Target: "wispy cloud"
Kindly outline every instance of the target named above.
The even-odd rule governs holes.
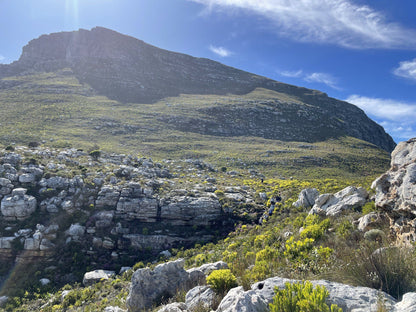
[[[350,0],[264,0],[187,0],[205,5],[208,10],[221,9],[227,10],[234,9],[239,9],[253,12],[265,18],[278,34],[302,42],[308,42],[327,43],[355,49],[376,48],[386,48],[390,49],[405,48],[416,49],[416,30],[388,20],[384,14],[368,6],[355,3]]]
[[[406,61],[400,62],[399,67],[394,70],[393,73],[398,76],[406,78],[412,80],[416,81],[416,58],[411,61]]]
[[[413,137],[416,137],[416,103],[403,102],[391,99],[373,98],[356,95],[351,95],[346,100],[346,101],[356,105],[362,109],[371,117],[377,120],[385,129],[385,130],[397,140],[406,140]]]
[[[337,90],[341,90],[341,89],[338,85],[338,79],[328,73],[317,72],[311,73],[306,73],[302,70],[298,70],[294,71],[278,71],[278,74],[284,77],[295,78],[299,78],[309,83],[317,83],[324,84],[332,88]]]
[[[340,90],[340,89],[337,85],[337,79],[331,75],[326,73],[315,72],[315,73],[310,74],[305,77],[304,80],[308,82],[312,82],[321,83],[326,85],[334,89]]]
[[[209,48],[211,51],[221,57],[227,57],[233,54],[232,53],[232,52],[223,47],[219,46],[220,47],[212,46],[212,44]]]
[[[283,71],[279,72],[280,75],[285,77],[294,78],[299,78],[303,76],[303,72],[302,70],[299,70],[295,71]]]
[[[3,55],[0,55],[0,63],[3,63],[6,59]]]

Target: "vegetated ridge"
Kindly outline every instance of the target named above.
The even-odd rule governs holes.
[[[42,36],[29,42],[24,48],[19,60],[7,65],[0,65],[0,91],[5,105],[22,97],[28,97],[36,110],[46,109],[53,104],[60,106],[66,121],[75,119],[80,115],[68,111],[67,105],[74,105],[96,100],[95,95],[105,96],[116,110],[128,109],[131,120],[109,120],[113,127],[119,127],[129,134],[137,134],[140,129],[151,127],[159,131],[166,130],[224,137],[251,136],[284,141],[316,142],[344,136],[351,136],[372,143],[389,152],[394,148],[395,144],[389,135],[378,125],[367,117],[362,110],[351,104],[331,98],[321,92],[286,84],[227,66],[211,60],[168,51],[149,45],[137,39],[100,27],[89,30],[55,33]],[[91,117],[86,110],[81,110],[82,117]],[[118,115],[107,112],[106,116]],[[108,105],[107,101],[98,106]],[[53,96],[59,94],[59,100]],[[38,118],[44,118],[42,113]]]

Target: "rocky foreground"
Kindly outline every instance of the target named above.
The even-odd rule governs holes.
[[[215,312],[267,312],[273,299],[275,286],[283,290],[286,282],[295,283],[301,281],[275,277],[270,278],[252,285],[250,290],[244,290],[241,286],[230,290],[219,303],[215,301],[215,293],[207,286],[201,286],[204,275],[210,272],[203,268],[225,268],[227,263],[211,264],[185,271],[183,267],[183,259],[157,266],[152,272],[147,269],[140,269],[133,274],[132,283],[127,303],[130,312],[141,311],[151,306],[150,298],[155,295],[153,290],[152,296],[147,292],[149,288],[142,285],[166,285],[158,288],[161,293],[182,287],[188,290],[185,302],[168,304],[157,311],[162,312],[179,312],[192,311],[196,307],[205,307],[207,311],[215,307]],[[372,186],[376,191],[376,204],[385,213],[372,213],[361,218],[358,227],[361,231],[366,232],[378,226],[382,223],[389,223],[395,237],[402,242],[414,242],[415,227],[413,226],[415,209],[413,198],[416,193],[414,187],[414,172],[416,156],[416,140],[413,139],[398,145],[392,154],[391,169],[375,181]],[[416,311],[416,292],[410,292],[403,295],[399,302],[389,295],[378,290],[365,287],[356,287],[324,280],[314,280],[313,285],[325,286],[329,293],[328,304],[336,304],[346,312],[386,311],[409,312]],[[294,206],[311,207],[310,214],[316,214],[336,216],[347,210],[364,205],[368,197],[368,193],[362,188],[349,187],[335,194],[320,194],[314,189],[307,189],[303,190]],[[198,279],[200,284],[192,289],[191,284],[198,284]]]
[[[157,252],[173,245],[176,238],[182,243],[186,240],[192,241],[197,235],[210,227],[223,226],[233,218],[233,213],[221,198],[255,205],[254,196],[248,188],[230,187],[224,188],[227,192],[216,192],[218,181],[209,175],[216,168],[199,161],[186,161],[181,166],[188,164],[193,176],[201,178],[205,182],[191,188],[178,189],[177,172],[173,171],[179,164],[162,165],[147,159],[121,155],[95,155],[76,150],[57,151],[38,148],[18,148],[14,151],[3,151],[0,168],[2,225],[1,251],[4,259],[15,257],[21,261],[28,261],[41,257],[52,257],[59,248],[68,248],[74,243],[87,246],[86,252],[91,256],[100,255],[122,262],[129,249],[133,248],[136,252],[150,246]],[[227,263],[221,261],[186,270],[183,258],[150,268],[137,269],[132,275],[126,306],[129,312],[145,311],[151,309],[163,299],[171,298],[180,291],[186,293],[184,302],[174,302],[158,308],[159,312],[195,311],[199,309],[212,310],[219,312],[245,311],[250,312],[266,312],[273,299],[275,286],[282,289],[287,282],[294,283],[299,281],[276,276],[253,284],[247,291],[240,286],[232,289],[223,297],[218,297],[206,283],[206,276],[214,270],[228,268]],[[390,227],[390,236],[399,242],[412,243],[415,231],[413,197],[415,193],[413,177],[416,140],[412,139],[398,145],[392,154],[391,169],[373,182],[375,204],[380,209],[356,220],[357,229],[365,234],[383,226]],[[416,292],[406,293],[398,300],[379,290],[366,287],[357,287],[324,280],[314,280],[312,284],[325,286],[329,293],[328,304],[336,304],[346,312],[380,311],[381,306],[386,311],[416,311]],[[369,201],[371,196],[365,189],[350,186],[334,194],[321,194],[315,189],[304,189],[293,206],[307,208],[310,214],[336,217],[360,208]],[[116,275],[101,262],[102,269],[84,273],[83,285],[87,286]],[[125,311],[118,307],[107,307],[105,311]],[[69,217],[63,222],[55,217],[59,214]],[[93,266],[100,267],[99,257],[91,259],[98,259]],[[169,252],[164,252],[165,257],[170,258]],[[75,216],[79,222],[71,223]],[[264,211],[264,207],[260,205],[259,211]],[[37,214],[42,218],[34,218]]]

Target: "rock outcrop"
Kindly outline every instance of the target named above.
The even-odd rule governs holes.
[[[166,164],[156,163],[151,160],[132,156],[101,153],[99,161],[95,161],[87,153],[75,149],[57,150],[46,148],[34,148],[16,147],[14,151],[0,151],[0,195],[1,209],[0,220],[3,226],[0,230],[0,259],[9,263],[16,261],[37,261],[48,260],[66,263],[57,269],[57,276],[64,276],[63,283],[81,280],[87,266],[113,270],[120,266],[133,265],[142,254],[155,259],[163,255],[169,259],[169,248],[193,246],[197,242],[209,242],[216,235],[222,235],[233,226],[236,217],[229,208],[226,212],[215,193],[217,189],[215,180],[185,189],[170,172]],[[216,169],[200,160],[184,161],[180,163],[187,166],[189,171],[200,176],[202,183],[206,174]],[[235,189],[233,195],[241,197],[237,204],[253,201],[254,194],[242,189]],[[70,262],[74,256],[83,266]],[[259,212],[264,208],[258,204]],[[77,271],[77,278],[72,274]]]
[[[34,196],[26,195],[27,190],[23,188],[16,188],[12,190],[12,194],[4,197],[1,202],[1,212],[3,216],[6,220],[23,220],[29,217],[36,209],[37,202]]]
[[[302,190],[300,193],[297,201],[293,203],[293,206],[298,207],[310,208],[314,205],[316,200],[319,196],[319,193],[317,189],[313,188],[309,188]]]
[[[376,206],[386,212],[390,219],[390,225],[393,235],[403,242],[412,242],[416,241],[416,217],[416,158],[416,138],[399,143],[392,153],[391,165],[391,169],[374,181],[371,187],[376,190],[375,202]]]
[[[102,280],[106,280],[115,275],[115,273],[114,271],[102,270],[93,270],[95,271],[86,272],[84,275],[83,281],[82,281],[84,286],[89,286]]]
[[[177,291],[182,290],[187,291],[200,283],[206,278],[202,271],[194,271],[190,273],[183,268],[184,264],[184,259],[178,259],[180,260],[173,261],[156,266],[152,271],[150,268],[139,269],[133,273],[129,295],[128,295],[126,304],[130,312],[138,312],[150,307],[163,299],[167,299],[174,296]]]
[[[347,210],[351,210],[362,207],[366,203],[368,199],[368,193],[364,188],[360,187],[349,186],[342,190],[334,194],[323,194],[318,197],[309,213],[310,214],[316,214],[330,216],[336,216]]]
[[[319,285],[323,286],[329,291],[329,296],[327,299],[328,304],[336,304],[346,312],[368,312],[377,311],[380,300],[382,300],[387,311],[408,312],[415,312],[416,297],[415,293],[409,293],[404,295],[402,301],[398,302],[390,296],[377,290],[365,287],[356,287],[324,280],[311,281],[314,286]],[[245,291],[240,287],[231,289],[221,302],[216,312],[237,312],[241,311],[254,312],[264,312],[268,311],[268,306],[273,300],[275,286],[282,290],[285,286],[285,283],[297,283],[302,281],[286,279],[284,278],[274,277],[252,285],[251,290]]]

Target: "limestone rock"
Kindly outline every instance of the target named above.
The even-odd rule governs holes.
[[[308,189],[303,189],[300,193],[297,201],[293,203],[293,206],[298,207],[310,208],[315,204],[315,200],[319,197],[319,192],[314,188],[306,188]]]
[[[95,270],[93,271],[87,272],[84,274],[83,281],[84,286],[89,286],[95,283],[100,281],[102,279],[108,279],[116,274],[115,273],[114,271],[100,270]]]
[[[15,237],[1,237],[0,240],[0,248],[3,249],[11,249],[12,247],[12,242],[14,241]]]
[[[17,188],[12,191],[12,194],[4,197],[1,202],[1,210],[2,214],[6,219],[11,220],[23,220],[29,217],[36,210],[37,202],[34,196],[26,195],[26,189],[22,188]]]
[[[314,286],[319,285],[323,286],[329,291],[328,304],[336,304],[343,309],[344,312],[354,312],[377,311],[377,304],[380,296],[384,297],[386,306],[388,311],[392,310],[396,303],[394,299],[388,295],[377,290],[365,287],[356,287],[338,283],[321,280],[311,281]],[[300,281],[274,277],[261,282],[255,283],[250,291],[244,291],[242,287],[231,289],[221,302],[216,312],[263,312],[268,311],[268,304],[272,302],[275,286],[283,290],[286,282],[293,283]]]
[[[199,271],[203,272],[207,277],[212,271],[222,269],[228,269],[228,265],[226,262],[222,261],[217,261],[219,262],[203,264],[199,267],[189,269],[187,272]]]
[[[137,312],[150,307],[163,297],[168,298],[174,295],[179,290],[187,290],[195,286],[190,279],[190,275],[183,269],[184,262],[183,258],[178,260],[157,265],[153,271],[149,268],[139,269],[134,272],[132,277],[130,291],[126,302],[129,312]]]
[[[117,206],[117,214],[123,217],[131,220],[138,219],[144,222],[155,222],[158,215],[158,203],[156,199],[150,198],[140,198],[120,197]]]
[[[215,292],[208,286],[196,286],[187,292],[185,299],[185,303],[188,309],[192,311],[196,309],[197,308],[214,308],[215,304],[216,296]]]
[[[188,224],[195,225],[209,225],[213,221],[217,219],[221,216],[221,206],[218,199],[209,197],[200,197],[196,198],[187,196],[176,196],[171,198],[169,204],[161,207],[161,216],[162,220],[168,220],[176,225],[184,225]]]
[[[411,242],[416,241],[415,226],[416,218],[414,217],[416,210],[416,137],[408,141],[399,143],[392,153],[391,166],[390,170],[378,178],[373,182],[371,187],[376,190],[375,202],[376,206],[380,208],[388,214],[392,225],[391,229],[398,239],[404,242]]]
[[[71,224],[70,228],[65,232],[68,237],[69,235],[72,239],[77,240],[84,236],[85,232],[85,226],[81,226],[81,225],[77,223],[78,224]]]
[[[120,196],[120,191],[116,188],[112,186],[103,186],[97,196],[97,198],[95,202],[96,209],[112,208],[116,207],[118,201]]]
[[[125,312],[127,311],[118,307],[110,306],[108,308],[107,306],[104,310],[104,312]]]
[[[185,303],[179,303],[175,302],[162,307],[162,308],[157,311],[158,312],[188,312],[187,307]]]
[[[364,188],[360,187],[349,186],[344,189],[334,194],[323,194],[319,196],[316,200],[314,205],[308,214],[316,214],[330,216],[336,216],[340,214],[346,210],[350,210],[361,207],[365,204],[368,198],[368,193]]]
[[[362,231],[363,232],[370,230],[370,229],[379,228],[383,227],[384,225],[388,225],[388,221],[385,215],[376,212],[372,212],[358,219],[358,230]]]
[[[411,293],[407,293],[403,295],[402,300],[399,302],[394,306],[394,312],[416,312],[416,293],[412,292]]]

